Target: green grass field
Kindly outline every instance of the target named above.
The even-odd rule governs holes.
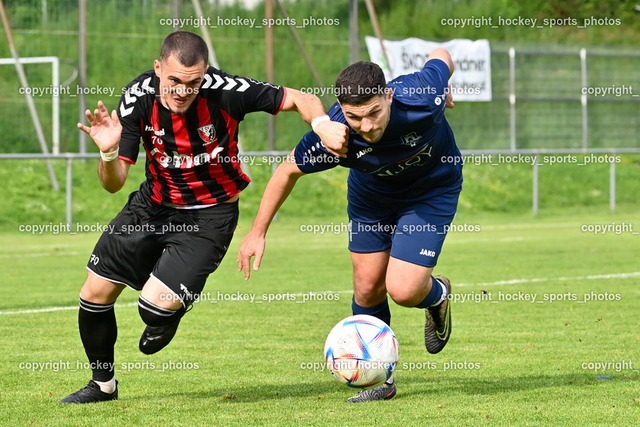
[[[640,302],[640,213],[631,209],[614,214],[564,211],[537,219],[522,215],[479,214],[458,216],[455,223],[477,231],[449,233],[436,273],[449,275],[457,300],[453,307],[453,335],[447,347],[438,356],[426,353],[422,336],[424,312],[392,305],[392,326],[400,342],[400,361],[396,375],[398,394],[393,401],[356,405],[343,402],[357,391],[338,384],[322,366],[324,339],[333,325],[350,314],[351,273],[346,234],[301,232],[301,224],[339,224],[343,217],[313,222],[307,218],[284,218],[272,227],[262,268],[246,283],[236,269],[235,259],[240,240],[248,230],[249,222],[242,222],[227,257],[207,283],[203,300],[185,317],[173,342],[159,354],[147,357],[136,349],[143,326],[136,308],[137,293],[126,289],[118,303],[119,338],[116,347],[116,374],[121,386],[118,402],[77,406],[58,406],[57,400],[85,385],[90,378],[77,329],[77,295],[86,274],[84,266],[98,235],[91,233],[30,236],[24,233],[0,233],[0,264],[3,274],[0,303],[1,425],[223,425],[230,424],[275,425],[309,424],[314,425],[480,425],[632,425],[640,415],[637,309]],[[581,231],[598,225],[613,225],[603,234]],[[240,295],[255,301],[228,301]]]
[[[454,291],[452,339],[440,355],[427,354],[423,341],[424,312],[392,305],[392,326],[400,342],[400,361],[396,375],[398,394],[393,401],[353,405],[344,402],[357,391],[338,384],[323,367],[323,343],[332,326],[351,313],[351,272],[346,233],[302,233],[301,226],[340,227],[346,219],[346,170],[338,169],[301,180],[270,231],[267,250],[261,269],[247,283],[236,269],[236,252],[255,212],[272,167],[251,167],[252,185],[242,194],[241,223],[226,259],[210,279],[202,300],[183,320],[175,340],[159,354],[145,357],[137,348],[144,325],[138,314],[136,292],[125,290],[116,307],[119,329],[115,360],[121,399],[105,404],[60,406],[58,400],[88,383],[90,375],[77,328],[78,293],[86,275],[85,267],[98,233],[29,234],[19,227],[57,225],[65,220],[65,162],[52,161],[63,191],[53,192],[42,160],[8,160],[0,162],[0,180],[4,184],[0,214],[0,426],[139,425],[456,425],[637,425],[640,418],[638,318],[640,303],[640,154],[624,154],[616,168],[616,214],[609,213],[609,164],[540,166],[540,216],[531,217],[532,168],[526,164],[465,164],[465,183],[455,224],[468,230],[449,233],[436,273],[450,276]],[[570,0],[418,2],[407,0],[375,1],[383,34],[392,40],[411,36],[442,41],[456,38],[491,39],[493,103],[461,103],[447,115],[461,149],[504,149],[510,145],[508,47],[516,46],[517,138],[518,148],[582,148],[579,47],[589,50],[587,86],[630,86],[636,79],[637,57],[596,56],[595,52],[636,53],[640,24],[633,0],[603,2]],[[173,15],[171,0],[137,1],[111,0],[89,3],[87,17],[87,85],[117,89],[113,97],[88,95],[88,107],[102,99],[114,109],[120,87],[150,67],[169,28],[159,21]],[[348,0],[325,2],[301,0],[287,10],[295,18],[339,18],[341,25],[308,27],[299,33],[324,83],[314,82],[286,26],[275,26],[275,82],[294,88],[329,86],[349,60]],[[5,1],[20,56],[59,56],[61,82],[76,89],[78,2]],[[122,191],[112,196],[99,189],[95,159],[73,164],[73,224],[106,225],[144,178],[144,162],[137,163]],[[266,80],[263,30],[222,25],[209,31],[222,70]],[[588,98],[589,147],[638,147],[637,102],[593,102]],[[2,152],[38,152],[31,124],[15,73],[7,68],[0,78]],[[599,25],[579,30],[570,25],[539,29],[518,26],[500,28],[442,25],[442,18],[484,17],[617,17],[622,25]],[[61,152],[78,150],[77,97],[61,96]],[[277,116],[277,150],[290,150],[308,128],[295,114]],[[266,116],[248,115],[240,132],[244,150],[267,149]],[[263,18],[263,6],[252,11],[201,1],[209,18]],[[31,87],[47,87],[51,80],[49,64],[25,66]],[[362,38],[374,32],[363,3],[359,6],[360,59],[368,59]],[[47,139],[51,133],[50,97],[35,98]],[[190,1],[182,1],[180,17],[194,16]],[[564,101],[529,100],[525,97],[565,97]],[[8,42],[2,41],[0,56],[10,57]],[[573,56],[553,55],[554,50],[576,52]],[[525,55],[526,50],[543,51],[549,55]]]

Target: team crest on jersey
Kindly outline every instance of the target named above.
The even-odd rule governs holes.
[[[211,124],[204,126],[198,128],[198,132],[200,137],[205,143],[204,145],[206,145],[211,144],[211,143],[216,141],[216,132],[214,126]]]
[[[422,137],[418,136],[416,132],[412,132],[409,134],[405,135],[401,137],[402,143],[402,145],[406,145],[411,147],[415,147]]]

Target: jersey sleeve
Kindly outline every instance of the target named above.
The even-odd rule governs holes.
[[[215,100],[229,113],[237,120],[242,120],[247,113],[261,111],[276,115],[282,108],[286,95],[286,91],[284,87],[241,76],[228,74],[209,66],[200,89],[204,97]]]
[[[328,152],[324,144],[315,132],[311,131],[305,134],[294,150],[294,155],[296,163],[300,170],[304,173],[312,173],[330,169],[339,165],[342,163],[341,158]],[[347,123],[337,102],[332,105],[328,112],[330,119],[341,123]]]
[[[294,155],[296,164],[301,171],[305,174],[323,171],[338,166],[340,158],[329,153],[319,137],[312,131],[305,134],[294,150]]]
[[[445,62],[439,59],[433,59],[426,62],[422,69],[417,72],[399,77],[390,82],[389,86],[393,89],[394,97],[395,98],[408,105],[425,107],[431,111],[435,123],[439,123],[444,115],[446,100],[448,89],[449,73],[449,69]]]
[[[126,86],[120,99],[117,114],[122,126],[122,130],[119,148],[119,158],[135,164],[139,153],[139,149],[142,132],[142,122],[143,100],[144,96],[147,92],[140,87],[146,82],[149,83],[145,78],[141,81],[139,77]]]

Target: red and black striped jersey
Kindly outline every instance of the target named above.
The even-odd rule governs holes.
[[[153,70],[142,74],[135,79],[124,89],[117,112],[123,128],[119,148],[119,158],[135,164],[141,139],[146,152],[146,179],[139,189],[155,203],[177,207],[184,207],[213,204],[223,202],[239,194],[251,181],[242,171],[238,157],[238,124],[248,112],[263,111],[276,115],[282,107],[286,94],[283,87],[225,73],[209,66],[196,97],[184,115],[173,114],[160,102],[159,87],[160,80]]]

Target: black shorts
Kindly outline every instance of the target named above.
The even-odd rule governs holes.
[[[216,270],[227,251],[238,221],[238,203],[225,203],[202,209],[178,209],[157,205],[137,191],[131,194],[125,207],[111,222],[98,241],[90,258],[87,268],[100,277],[113,282],[122,284],[140,291],[151,275],[168,287],[185,306],[195,302],[202,291],[209,274]]]

